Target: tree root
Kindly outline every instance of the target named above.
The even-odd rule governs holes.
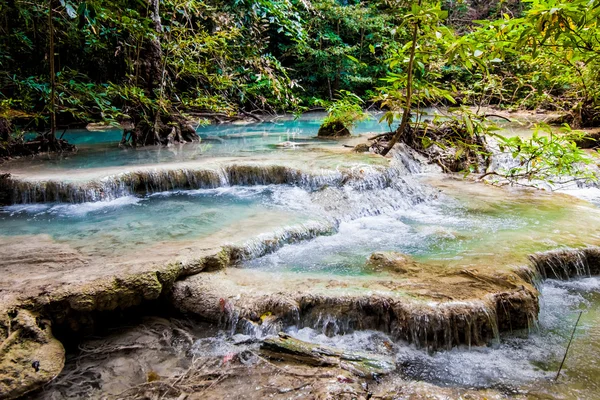
[[[446,172],[460,172],[468,170],[480,171],[486,169],[489,163],[489,150],[484,136],[476,133],[470,133],[464,123],[455,121],[447,121],[440,124],[425,123],[421,124],[408,124],[400,141],[427,157],[430,162],[438,165]],[[383,153],[395,133],[385,133],[368,139],[374,142],[370,147],[377,153]]]
[[[164,145],[168,146],[178,143],[186,143],[199,141],[200,138],[191,122],[177,111],[173,111],[167,114],[156,112],[154,120],[151,124],[146,120],[140,120],[135,123],[133,128],[124,130],[120,146],[129,146],[133,147],[153,145]]]

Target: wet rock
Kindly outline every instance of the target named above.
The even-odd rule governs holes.
[[[600,144],[600,130],[596,131],[586,133],[586,136],[581,139],[576,141],[577,146],[584,149],[588,149],[597,148]]]
[[[336,122],[332,122],[334,123],[325,124],[321,126],[318,132],[318,137],[326,137],[331,138],[342,137],[346,137],[351,135],[350,131],[342,123]]]
[[[0,205],[6,205],[11,204],[14,196],[14,189],[15,185],[13,180],[11,179],[11,175],[7,173],[0,173]]]
[[[417,269],[416,263],[407,255],[396,252],[376,252],[372,254],[367,262],[367,268],[368,268],[375,272],[392,272],[402,274],[404,274]]]
[[[80,312],[105,311],[110,311],[119,308],[123,309],[138,305],[144,301],[153,300],[159,297],[162,291],[163,287],[156,272],[149,272],[122,277],[118,277],[112,280],[101,281],[97,281],[85,286],[80,287],[75,291],[71,293],[65,293],[64,297],[59,293],[54,297],[50,299],[50,303],[56,303],[60,301],[66,301],[70,309]]]
[[[366,153],[370,151],[370,144],[366,143],[362,143],[357,145],[353,148],[353,150],[354,152],[359,153]]]
[[[88,123],[90,124],[86,125],[86,130],[94,132],[100,132],[115,129],[115,127],[107,123]]]
[[[600,247],[590,246],[579,249],[570,248],[536,253],[529,257],[539,276],[544,279],[560,279],[567,280],[572,277],[581,276],[588,276],[600,274]]]
[[[376,278],[367,276],[347,277],[343,279],[291,278],[273,280],[268,273],[238,269],[212,273],[202,273],[175,283],[171,297],[172,304],[179,310],[196,314],[205,319],[217,322],[232,332],[248,332],[248,328],[260,336],[293,325],[299,328],[309,327],[329,336],[351,333],[357,330],[376,330],[388,334],[395,340],[404,340],[432,350],[444,348],[449,349],[459,344],[484,345],[498,336],[500,331],[526,329],[535,321],[539,310],[537,291],[517,274],[509,271],[497,275],[472,271],[465,275],[460,271],[449,271],[436,265],[430,266],[424,264],[414,273]],[[278,324],[261,324],[254,322],[255,316],[269,314]]]
[[[256,342],[256,338],[254,338],[248,335],[240,334],[236,334],[231,337],[231,341],[234,345],[238,345],[251,344]]]
[[[0,399],[14,399],[40,387],[57,376],[63,370],[65,359],[64,349],[61,343],[52,336],[49,321],[40,318],[37,314],[24,310],[16,310],[13,315],[0,322],[0,336],[3,340],[0,344]]]

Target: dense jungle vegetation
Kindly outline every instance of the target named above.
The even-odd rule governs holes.
[[[572,127],[597,126],[600,122],[600,0],[495,0],[487,2],[476,0],[415,1],[395,0],[221,0],[50,0],[38,1],[4,0],[0,4],[0,147],[5,155],[23,144],[22,132],[38,131],[49,150],[62,147],[57,130],[99,121],[125,126],[124,142],[134,145],[161,144],[196,140],[194,125],[209,118],[224,119],[239,116],[261,120],[265,114],[303,111],[318,107],[354,113],[350,120],[362,117],[356,108],[375,107],[390,111],[385,118],[400,124],[388,147],[406,133],[414,109],[437,104],[449,106],[471,105],[560,111]],[[477,115],[463,113],[461,118],[470,138],[461,141],[466,149],[477,148]],[[415,143],[417,136],[403,140]]]

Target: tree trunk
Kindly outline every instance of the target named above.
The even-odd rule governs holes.
[[[285,360],[289,362],[299,363],[318,366],[328,366],[339,367],[361,377],[368,378],[375,378],[391,373],[396,370],[396,366],[393,360],[389,357],[357,352],[349,352],[330,347],[324,346],[302,341],[294,338],[284,333],[280,333],[278,337],[274,337],[265,339],[261,347],[261,353],[268,357]]]
[[[49,75],[51,91],[50,96],[50,132],[48,140],[52,143],[56,143],[56,105],[55,80],[56,76],[55,65],[55,50],[54,37],[53,14],[53,0],[49,0],[48,24],[49,34]]]
[[[160,14],[160,0],[149,0],[150,17],[153,22],[153,26],[156,33],[155,37],[147,42],[146,49],[146,82],[150,96],[154,97],[153,93],[156,86],[162,82],[162,54],[160,38],[162,34],[162,26]]]
[[[7,119],[0,117],[0,142],[2,142],[6,144],[8,143],[10,139],[11,125],[8,119]]]
[[[149,16],[153,23],[153,27],[156,33],[154,37],[146,41],[140,56],[143,74],[149,98],[153,100],[155,106],[145,114],[151,117],[141,118],[144,113],[139,111],[133,117],[135,127],[124,131],[121,145],[143,146],[148,145],[167,145],[175,143],[198,141],[199,137],[190,121],[183,117],[180,112],[173,108],[165,111],[160,103],[165,91],[164,82],[166,63],[161,47],[162,25],[160,13],[160,0],[149,0]]]
[[[405,101],[405,105],[400,125],[386,148],[381,153],[384,157],[389,152],[398,141],[402,135],[404,135],[407,127],[410,121],[410,115],[412,98],[413,82],[413,74],[416,46],[419,33],[419,26],[418,22],[415,22],[413,27],[412,40],[407,76],[407,93]],[[419,0],[419,6],[421,6],[421,0]]]

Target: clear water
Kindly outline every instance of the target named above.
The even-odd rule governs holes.
[[[0,170],[18,174],[71,171],[103,168],[191,162],[226,157],[247,158],[256,156],[301,154],[324,148],[336,149],[345,144],[353,145],[357,143],[355,139],[330,140],[316,138],[325,113],[310,113],[295,119],[288,115],[271,122],[236,125],[230,124],[200,126],[197,131],[202,138],[200,142],[168,147],[158,146],[150,146],[139,148],[122,148],[118,147],[123,131],[115,129],[103,131],[71,130],[65,132],[63,138],[78,146],[77,153],[59,155],[53,154],[44,154],[31,158],[13,160],[0,166]],[[376,134],[391,131],[386,122],[379,123],[382,113],[373,113],[369,119],[358,124],[353,130],[353,135]],[[517,123],[509,124],[499,121],[506,134],[515,135],[528,130]]]
[[[343,219],[336,234],[284,247],[276,252],[248,262],[246,267],[275,272],[317,273],[345,275],[357,275],[370,273],[364,263],[373,252],[392,251],[408,254],[418,261],[438,264],[469,265],[482,263],[504,265],[512,263],[526,263],[527,254],[577,242],[577,236],[584,238],[586,229],[592,232],[599,216],[590,208],[588,223],[577,220],[576,209],[551,196],[533,197],[515,195],[499,198],[495,196],[489,197],[466,192],[462,195],[450,192],[438,194],[438,198],[414,203],[403,203],[401,198],[381,205],[380,198],[393,199],[393,191],[382,190],[371,194],[346,193],[372,213],[352,219]],[[304,208],[315,207],[314,203],[308,203]],[[314,194],[313,199],[318,199],[319,194]]]
[[[290,211],[273,199],[282,197],[287,187],[262,187],[246,188],[228,188],[161,193],[144,197],[129,196],[110,201],[76,204],[49,204],[8,206],[0,209],[0,235],[49,235],[56,241],[67,243],[86,254],[101,256],[123,253],[128,250],[135,251],[166,241],[200,240],[232,226],[243,226],[245,220],[262,218],[279,221],[280,227],[306,220],[306,214],[297,210]],[[264,230],[270,230],[267,223]]]
[[[106,167],[192,161],[208,157],[221,157],[228,156],[245,157],[277,151],[302,151],[309,147],[323,147],[340,146],[340,141],[317,139],[317,132],[324,116],[322,113],[314,113],[300,118],[296,120],[288,116],[277,121],[242,125],[223,124],[198,127],[198,133],[202,139],[200,142],[169,147],[151,146],[140,148],[119,148],[118,144],[121,139],[122,131],[118,130],[97,131],[75,130],[66,132],[63,138],[78,146],[78,152],[74,154],[56,155],[41,155],[33,159],[16,160],[2,167],[7,170],[36,167],[43,164],[44,168],[73,169],[101,168]],[[389,131],[387,124],[378,122],[379,116],[375,113],[371,118],[359,124],[352,132],[356,135],[370,133],[376,134]],[[279,145],[288,142],[286,147]]]
[[[327,219],[340,223],[337,234],[283,247],[278,251],[247,263],[246,267],[276,272],[315,273],[342,275],[365,274],[364,263],[373,251],[397,251],[409,254],[419,261],[454,264],[523,262],[525,254],[566,245],[584,245],[586,240],[598,240],[599,213],[590,207],[571,202],[565,197],[516,193],[479,186],[476,190],[465,184],[434,184],[444,191],[438,194],[407,178],[399,187],[367,191],[350,188],[326,188],[313,192],[289,186],[240,187],[165,193],[142,197],[129,196],[106,202],[13,206],[0,209],[0,236],[47,235],[87,254],[101,256],[143,249],[162,242],[199,241],[220,231],[243,229],[247,221],[263,221],[265,233],[273,231],[273,221],[283,227],[311,219]],[[473,349],[460,348],[432,355],[406,346],[393,350],[399,362],[407,366],[405,373],[407,377],[449,386],[476,387],[496,387],[508,392],[526,391],[534,395],[557,394],[565,398],[591,398],[600,388],[600,285],[597,278],[569,282],[549,282],[544,285],[540,331],[528,339],[517,336],[506,336],[498,346]],[[62,170],[200,160],[204,157],[233,156],[239,157],[278,151],[303,151],[304,147],[282,148],[276,146],[280,142],[312,143],[316,146],[338,146],[340,142],[318,141],[314,138],[320,119],[313,118],[243,126],[213,126],[200,129],[203,143],[168,148],[118,149],[114,143],[120,139],[120,132],[69,132],[69,140],[81,145],[80,153],[54,158],[46,156],[18,161],[11,165],[35,165]],[[300,337],[340,346],[386,352],[388,347],[380,333],[357,332],[343,337],[325,338],[309,330],[296,332]],[[566,367],[563,383],[556,385],[548,383],[559,362],[578,308],[586,310]],[[355,133],[384,131],[388,128],[372,120],[356,128]]]

